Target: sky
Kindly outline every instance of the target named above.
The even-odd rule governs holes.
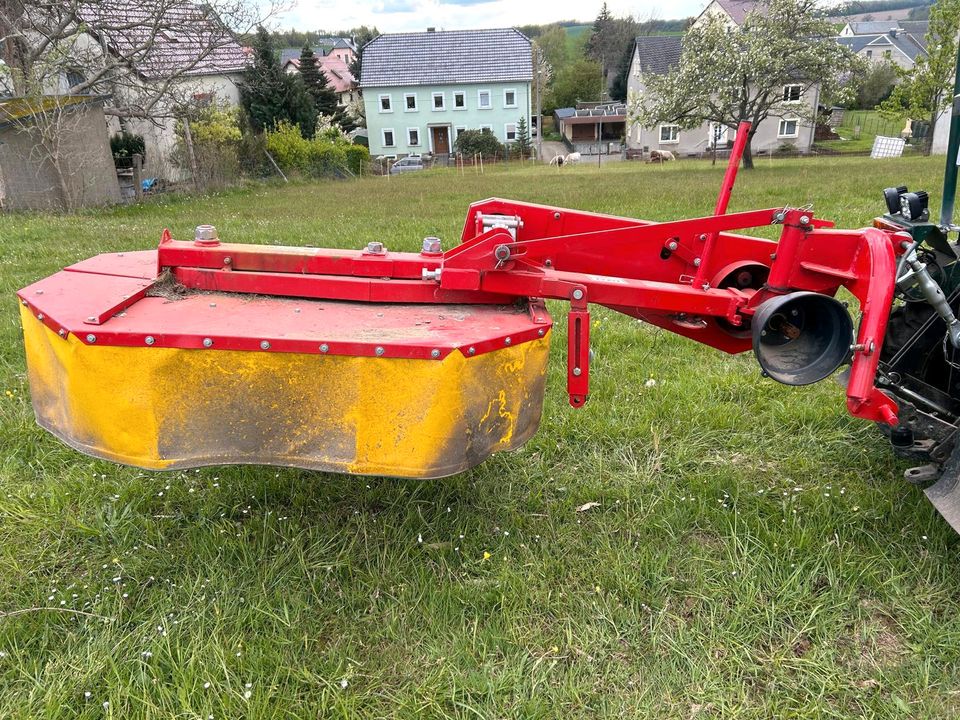
[[[331,31],[344,30],[361,25],[375,26],[382,32],[424,31],[428,26],[441,30],[506,27],[529,24],[543,24],[565,20],[593,21],[602,4],[602,0],[292,0],[292,7],[272,24],[278,29],[316,30],[321,29]],[[608,0],[608,7],[615,16],[632,15],[638,18],[674,19],[699,14],[708,0],[677,0],[667,3],[657,0]]]

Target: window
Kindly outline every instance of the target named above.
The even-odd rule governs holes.
[[[659,144],[675,144],[679,143],[680,126],[673,124],[661,125],[659,128]]]
[[[392,112],[392,96],[387,94],[388,95],[379,95],[379,112],[384,113],[388,113]]]
[[[511,142],[516,141],[517,137],[517,128],[516,123],[507,123],[504,127],[504,137],[506,142]]]
[[[76,69],[69,69],[66,73],[66,80],[68,87],[68,89],[77,86],[84,82],[86,78],[82,72]]]
[[[419,128],[407,128],[408,138],[408,145],[413,146],[420,146]]]
[[[480,125],[479,128],[482,132],[488,132],[492,133],[493,131],[493,126],[491,125]]]
[[[383,129],[382,132],[383,147],[395,147],[395,140],[394,133],[393,129]]]
[[[873,51],[869,49],[867,50],[866,51],[866,57],[869,59],[871,59],[873,55]]]
[[[478,109],[492,109],[491,96],[491,92],[488,90],[478,90]]]
[[[467,128],[464,126],[459,126],[455,128],[455,135],[454,140],[463,132],[465,132]]]
[[[708,148],[722,148],[727,146],[729,135],[729,128],[721,123],[710,123],[709,127]]]
[[[885,50],[883,54],[883,57],[888,60],[892,59],[892,50]]]
[[[416,94],[405,94],[405,112],[412,112],[417,111],[417,98]]]
[[[504,92],[504,108],[516,108],[517,106],[516,89],[505,89]]]
[[[784,118],[779,121],[778,137],[783,138],[792,138],[798,136],[798,129],[799,121],[795,118]]]
[[[454,92],[454,109],[461,110],[467,109],[466,108],[465,92]]]
[[[800,101],[803,91],[803,86],[800,84],[789,84],[783,86],[782,100],[785,102],[796,102]]]
[[[445,109],[445,98],[444,93],[440,92],[432,94],[432,107],[434,111],[441,111]]]

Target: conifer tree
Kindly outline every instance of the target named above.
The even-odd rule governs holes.
[[[285,73],[281,68],[267,32],[263,27],[259,27],[253,44],[254,62],[246,72],[240,87],[241,103],[252,128],[258,132],[275,127],[278,123],[285,120],[298,125],[304,137],[313,137],[316,113],[313,100],[299,76]]]

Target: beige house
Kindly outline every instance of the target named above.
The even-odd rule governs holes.
[[[782,85],[778,92],[782,93],[783,110],[780,116],[772,116],[761,122],[754,136],[752,147],[754,154],[770,152],[788,145],[803,153],[808,152],[813,143],[815,126],[805,118],[813,117],[819,101],[819,85],[810,85],[799,81]],[[626,138],[628,149],[648,152],[652,150],[667,151],[682,157],[699,157],[717,150],[723,150],[731,146],[735,136],[735,130],[715,123],[707,122],[691,130],[683,130],[678,125],[666,123],[653,127],[642,127],[634,121],[628,127]],[[683,38],[676,36],[643,36],[637,38],[628,79],[628,106],[632,108],[647,91],[647,84],[651,77],[666,74],[679,64]],[[751,0],[712,0],[694,23],[693,27],[709,18],[718,16],[731,26],[740,26],[758,3]]]

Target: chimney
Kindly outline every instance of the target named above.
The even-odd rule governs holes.
[[[891,38],[896,38],[897,36],[898,28],[892,28],[889,30],[889,34]]]
[[[427,30],[428,33],[434,33],[435,31],[435,27],[428,27]]]

